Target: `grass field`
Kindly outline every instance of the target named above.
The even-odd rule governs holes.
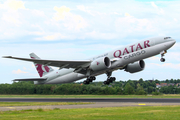
[[[0,95],[0,98],[180,98],[180,94],[164,94],[162,95]]]
[[[180,106],[145,106],[141,107],[117,107],[111,108],[113,107],[105,108],[91,108],[71,109],[56,109],[50,110],[46,109],[28,110],[14,111],[10,111],[0,112],[0,119],[3,120],[9,120],[9,119],[13,120],[17,120],[26,119],[26,120],[31,119],[36,120],[43,119],[48,120],[59,119],[63,120],[70,119],[75,119],[79,120],[83,119],[90,120],[94,119],[95,120],[111,120],[109,119],[117,120],[121,119],[122,120],[145,120],[143,119],[150,120],[178,120],[180,117]]]
[[[92,104],[94,103],[86,102],[0,102],[0,107],[9,106],[39,106],[54,105],[75,105],[88,104]]]

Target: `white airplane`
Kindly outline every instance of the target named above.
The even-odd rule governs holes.
[[[99,55],[87,60],[68,61],[58,60],[53,60],[41,59],[36,55],[33,53],[29,54],[31,58],[24,58],[8,56],[4,56],[4,58],[8,58],[22,60],[32,62],[34,63],[37,70],[39,74],[40,78],[18,79],[12,80],[15,81],[34,81],[34,84],[51,84],[68,83],[76,81],[84,78],[88,78],[82,83],[86,84],[88,84],[97,78],[95,76],[106,73],[107,75],[107,80],[103,82],[105,83],[103,84],[109,84],[114,81],[115,81],[115,77],[111,77],[112,72],[119,69],[128,72],[133,73],[141,71],[145,68],[145,62],[142,60],[153,56],[154,56],[161,53],[161,57],[160,61],[163,62],[166,60],[163,57],[166,52],[167,54],[167,50],[171,47],[176,43],[176,41],[170,37],[154,37],[156,38],[152,38],[141,41],[137,43],[133,44],[123,47],[118,48],[109,52]],[[50,67],[49,66],[59,67],[59,70],[54,70]]]

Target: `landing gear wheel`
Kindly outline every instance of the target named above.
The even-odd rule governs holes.
[[[109,85],[109,82],[108,81],[104,81],[105,86],[106,85]]]
[[[107,83],[111,83],[112,81],[111,77],[110,79],[109,77],[107,80]]]
[[[106,81],[104,81],[105,86],[106,85],[108,85],[117,79],[114,77],[109,77],[109,79],[108,77]]]
[[[84,84],[88,84],[97,78],[95,76],[91,76],[87,78],[83,83]]]
[[[165,62],[165,58],[161,58],[160,60],[161,62]]]
[[[115,81],[117,79],[115,77],[111,77],[112,81]]]
[[[94,76],[89,77],[93,80],[96,80],[96,77]]]
[[[112,74],[112,72],[108,72],[107,70],[106,75],[107,75],[107,79],[108,80],[104,81],[104,85],[108,85],[117,79],[114,77],[110,77]]]
[[[92,79],[87,80],[90,82],[91,82],[94,80]]]
[[[85,84],[89,84],[89,82],[90,81],[86,80],[82,83]]]

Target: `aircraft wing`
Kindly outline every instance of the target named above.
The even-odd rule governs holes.
[[[25,79],[15,79],[12,81],[43,81],[47,79],[45,78],[29,78]]]
[[[39,64],[44,64],[42,65],[49,66],[60,67],[60,69],[63,68],[76,68],[74,69],[78,68],[82,68],[87,67],[90,65],[91,61],[89,60],[71,61],[55,60],[39,59],[22,58],[18,57],[7,56],[3,56],[3,58],[8,58],[20,60],[32,62]]]

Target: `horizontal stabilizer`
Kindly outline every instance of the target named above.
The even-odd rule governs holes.
[[[29,78],[25,79],[15,79],[12,81],[43,81],[47,79],[45,78]]]

